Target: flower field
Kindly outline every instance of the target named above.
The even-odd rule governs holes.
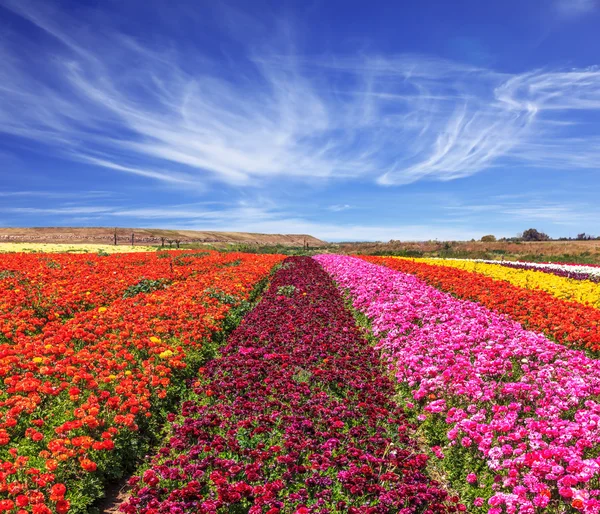
[[[328,255],[304,257],[201,251],[124,253],[2,253],[0,261],[0,512],[45,514],[93,512],[108,483],[129,476],[127,497],[118,508],[123,514],[204,513],[297,514],[349,512],[354,514],[519,513],[600,513],[600,315],[594,271],[580,267],[429,259]]]
[[[241,512],[275,514],[281,512],[309,513],[456,512],[465,508],[421,472],[426,460],[410,436],[411,429],[401,408],[393,401],[394,385],[385,375],[374,351],[360,333],[332,281],[313,259],[301,257],[287,259],[260,303],[231,336],[220,357],[207,364],[194,388],[195,397],[185,403],[169,440],[142,475],[133,479],[134,493],[121,510],[126,513]]]
[[[154,419],[163,418],[185,389],[185,381],[211,353],[210,336],[221,328],[229,311],[240,304],[283,257],[209,253],[193,254],[179,252],[171,254],[131,254],[106,257],[64,254],[53,256],[7,254],[0,257],[2,300],[2,341],[0,345],[0,372],[3,384],[0,394],[0,491],[5,498],[0,502],[0,511],[46,512],[82,512],[102,493],[104,480],[119,476],[131,461],[143,453],[152,437],[151,431],[160,427]]]
[[[548,337],[557,342],[596,353],[600,350],[600,309],[572,301],[563,300],[543,290],[520,287],[503,280],[498,280],[485,275],[447,266],[437,265],[437,260],[432,264],[418,260],[402,259],[398,258],[362,257],[363,259],[376,264],[381,264],[404,273],[414,274],[431,285],[462,299],[478,302],[492,310],[506,315],[531,330],[544,333]]]
[[[558,276],[580,280],[589,280],[595,282],[600,282],[600,266],[596,265],[564,264],[560,263],[543,263],[531,262],[513,261],[501,260],[503,261],[476,259],[472,260],[468,259],[454,259],[454,261],[480,262],[488,264],[499,264],[503,266],[520,269],[540,271],[553,274]]]
[[[504,512],[564,512],[569,509],[600,513],[599,489],[600,407],[600,362],[549,340],[542,335],[524,330],[520,325],[477,304],[456,299],[429,286],[416,277],[349,257],[325,255],[317,258],[341,287],[349,292],[355,308],[369,316],[375,334],[381,337],[379,345],[407,400],[407,408],[414,412],[430,442],[440,446],[445,458],[441,462],[464,497],[471,500],[472,509],[497,514]]]
[[[547,292],[558,298],[572,301],[600,308],[600,284],[589,280],[579,280],[537,270],[531,267],[513,266],[509,267],[500,264],[469,260],[447,259],[415,259],[416,262],[450,267],[488,276],[496,280],[505,281],[516,286],[528,289],[535,289]]]

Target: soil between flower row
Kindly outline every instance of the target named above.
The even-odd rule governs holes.
[[[132,479],[133,495],[120,509],[126,513],[240,512],[277,514],[281,512],[308,513],[354,512],[369,513],[441,513],[462,511],[466,508],[422,472],[427,460],[411,437],[413,428],[394,399],[395,388],[368,342],[363,338],[333,281],[313,259],[301,257],[287,258],[257,307],[248,315],[230,337],[219,358],[208,362],[194,388],[194,396],[184,404],[180,416],[174,420],[171,437],[142,474]]]

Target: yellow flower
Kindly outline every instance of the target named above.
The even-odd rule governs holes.
[[[172,356],[173,356],[173,352],[171,350],[167,350],[160,353],[159,356],[162,359],[166,359]]]
[[[98,310],[98,312],[102,313],[107,311],[107,307],[100,307]]]
[[[112,380],[116,379],[117,378],[116,375],[112,374],[108,376],[110,377],[109,378]]]
[[[41,357],[34,357],[32,360],[33,362],[37,364],[43,362],[43,358]]]
[[[151,342],[155,343],[159,343],[161,342],[160,338],[159,338],[155,336],[151,336],[150,339]]]
[[[127,370],[126,372],[125,370],[125,375],[128,376],[129,376],[133,373],[129,370]]]
[[[142,252],[153,251],[154,247],[142,246],[132,248],[131,246],[125,245],[116,246],[112,245],[90,244],[70,244],[26,243],[3,243],[0,243],[0,253],[7,253],[22,252],[26,253],[33,252],[53,253],[57,252],[82,253],[96,252],[101,251],[109,253],[119,253]]]

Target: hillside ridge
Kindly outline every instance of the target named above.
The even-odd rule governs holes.
[[[265,245],[303,246],[306,242],[310,247],[325,246],[326,242],[307,234],[270,234],[243,232],[209,231],[144,228],[131,228],[117,227],[117,244],[131,244],[132,233],[134,237],[134,244],[144,245],[153,244],[162,244],[163,238],[167,241],[178,241],[182,243],[220,243]],[[0,229],[0,242],[39,243],[87,243],[110,244],[114,243],[115,227],[5,227]]]

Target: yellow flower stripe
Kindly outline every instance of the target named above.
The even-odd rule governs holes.
[[[462,260],[445,259],[413,258],[395,257],[399,259],[411,260],[432,265],[451,267],[488,276],[496,280],[501,280],[522,288],[543,290],[558,298],[572,301],[600,308],[600,284],[585,280],[570,279],[539,271],[511,268],[496,264],[492,264]]]
[[[101,251],[108,253],[121,253],[140,252],[155,251],[155,247],[145,246],[112,245],[94,244],[75,244],[53,243],[8,243],[2,242],[0,245],[0,253],[66,253],[96,253]]]

